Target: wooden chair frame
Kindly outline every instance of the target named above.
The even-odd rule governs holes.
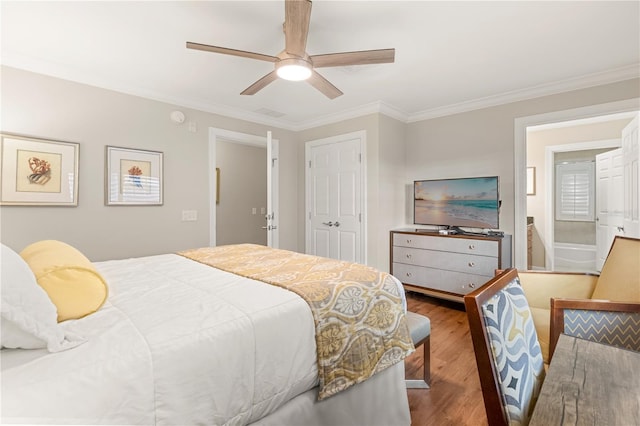
[[[486,332],[486,326],[482,312],[482,305],[493,296],[505,287],[518,276],[516,269],[510,268],[493,278],[481,287],[464,296],[464,301],[476,358],[484,402],[489,425],[508,425],[508,419],[506,408],[503,403],[498,377],[499,373],[490,355],[491,351],[491,344]]]
[[[604,311],[619,312],[640,313],[640,303],[628,302],[616,302],[605,300],[551,298],[550,339],[549,354],[551,359],[555,350],[559,336],[564,332],[565,325],[564,322],[564,310],[581,310]]]

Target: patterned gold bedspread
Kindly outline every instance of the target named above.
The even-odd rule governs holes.
[[[225,271],[285,288],[299,295],[309,304],[315,321],[319,381],[320,386],[319,399],[324,399],[368,378],[380,371],[402,360],[414,350],[403,309],[398,287],[390,275],[364,265],[309,255],[252,244],[240,244],[182,251],[180,255]]]

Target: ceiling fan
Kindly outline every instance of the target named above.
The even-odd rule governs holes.
[[[243,91],[241,95],[253,95],[278,78],[296,81],[307,80],[310,84],[329,98],[333,99],[343,94],[340,90],[318,73],[314,68],[358,65],[384,63],[393,63],[395,56],[395,49],[384,49],[312,55],[308,55],[306,51],[307,38],[309,27],[312,1],[308,0],[285,0],[285,21],[283,25],[285,37],[285,49],[275,56],[191,42],[186,43],[187,48],[260,60],[275,63],[275,69],[261,78]]]

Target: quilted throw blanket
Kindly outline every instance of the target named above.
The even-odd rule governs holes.
[[[239,244],[182,251],[178,254],[193,260],[225,271],[285,288],[299,295],[309,304],[315,321],[318,368],[320,390],[318,399],[322,400],[366,379],[403,359],[414,350],[402,304],[398,286],[390,275],[364,265],[309,255],[252,244]]]

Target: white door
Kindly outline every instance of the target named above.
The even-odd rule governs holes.
[[[596,269],[600,271],[608,254],[612,242],[615,235],[621,234],[623,225],[623,158],[622,147],[596,156]]]
[[[306,146],[306,192],[307,196],[306,211],[306,253],[353,262],[365,263],[363,245],[363,176],[362,157],[364,142],[364,131],[310,142]]]
[[[640,155],[640,142],[639,129],[640,113],[638,113],[632,121],[623,129],[622,136],[623,162],[624,172],[624,212],[623,225],[624,235],[629,237],[640,238],[640,175],[639,171]]]
[[[276,215],[278,203],[279,170],[278,151],[278,141],[273,141],[271,131],[267,131],[267,210],[265,215],[267,235],[267,243],[268,247],[279,248],[279,232],[278,228],[279,218],[279,214]]]

